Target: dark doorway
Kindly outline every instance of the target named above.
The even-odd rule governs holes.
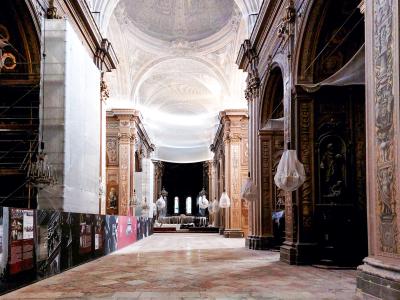
[[[164,188],[168,191],[167,212],[168,215],[174,215],[174,197],[179,197],[179,214],[184,214],[185,210],[186,198],[190,196],[192,199],[192,214],[197,214],[198,210],[196,206],[196,199],[203,187],[203,161],[198,163],[189,163],[185,164],[181,163],[165,163],[165,166],[162,180]]]

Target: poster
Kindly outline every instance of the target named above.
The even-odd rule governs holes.
[[[33,239],[34,237],[33,233],[34,227],[33,219],[34,221],[33,213],[35,212],[31,211],[24,211],[23,214],[23,239]]]
[[[92,251],[92,228],[91,215],[87,214],[81,214],[80,217],[80,231],[79,242],[80,240],[79,249],[79,254],[90,254]]]
[[[9,267],[10,275],[33,269],[34,265],[34,231],[33,210],[15,209],[11,209],[10,218],[10,232],[11,240],[10,244]]]
[[[95,256],[97,257],[103,255],[104,251],[105,237],[105,232],[104,228],[105,224],[105,217],[100,215],[95,215],[94,218],[94,246]]]
[[[130,216],[119,216],[118,219],[118,236],[117,238],[118,242],[117,249],[122,249],[122,248],[134,243],[135,242],[137,238],[137,234],[136,230],[137,224],[136,217]]]
[[[105,228],[104,226],[105,237],[104,254],[108,254],[113,252],[117,250],[118,248],[118,217],[114,215],[107,215],[105,219]]]

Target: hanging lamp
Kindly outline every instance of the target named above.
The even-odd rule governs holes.
[[[43,20],[43,46],[42,63],[43,61],[42,70],[42,84],[41,88],[42,92],[42,107],[41,130],[41,139],[40,146],[36,155],[36,161],[30,161],[27,174],[29,182],[35,187],[39,189],[43,189],[47,186],[55,185],[57,183],[57,179],[54,170],[52,166],[48,161],[48,157],[44,150],[44,142],[43,133],[44,129],[45,95],[44,93],[45,83],[44,77],[45,73],[45,61],[46,57],[45,48],[45,20]]]

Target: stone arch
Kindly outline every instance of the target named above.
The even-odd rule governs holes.
[[[363,17],[358,8],[359,1],[353,0],[343,1],[340,6],[336,1],[331,0],[325,1],[314,1],[306,2],[302,14],[302,19],[298,36],[296,43],[296,53],[294,53],[294,70],[293,75],[295,84],[310,83],[325,79],[327,75],[323,76],[318,70],[316,66],[321,65],[328,66],[332,69],[329,73],[335,72],[351,58],[359,48],[364,41],[364,29],[362,19]],[[350,50],[340,57],[340,47],[346,47]],[[340,39],[346,37],[346,41],[340,46]],[[353,42],[353,46],[345,45]],[[350,39],[353,34],[356,38]],[[346,25],[341,27],[344,23]],[[313,28],[313,30],[308,29]]]
[[[41,51],[37,17],[29,1],[22,1],[4,0],[1,7],[6,13],[0,14],[0,69],[1,79],[0,91],[2,108],[0,112],[2,120],[1,128],[8,133],[0,140],[0,147],[3,151],[1,171],[6,175],[1,177],[2,185],[0,196],[3,206],[36,208],[36,192],[32,187],[26,184],[26,171],[30,162],[33,158],[31,154],[36,152],[39,142],[39,126]]]
[[[283,108],[284,96],[285,92],[284,89],[284,85],[283,72],[280,66],[276,63],[271,66],[271,69],[266,79],[262,90],[261,97],[260,110],[259,112],[260,116],[259,121],[260,119],[259,127],[260,129],[264,127],[269,119],[274,119],[283,117],[284,107]]]

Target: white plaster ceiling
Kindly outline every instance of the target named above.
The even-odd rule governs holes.
[[[167,41],[179,40],[180,39],[187,41],[196,41],[208,37],[222,29],[230,19],[232,17],[233,11],[235,5],[234,0],[173,0],[146,0],[144,1],[135,1],[134,5],[125,5],[127,13],[136,27],[143,32],[155,38]]]
[[[139,109],[143,116],[145,128],[156,147],[154,158],[166,161],[181,162],[193,162],[211,159],[212,155],[209,149],[218,125],[218,112],[224,109],[244,107],[248,106],[244,98],[245,74],[239,71],[235,63],[238,50],[246,35],[246,24],[242,12],[233,0],[120,0],[113,11],[108,28],[108,36],[114,46],[120,62],[117,71],[106,76],[110,86],[110,99],[107,107],[133,107]]]

